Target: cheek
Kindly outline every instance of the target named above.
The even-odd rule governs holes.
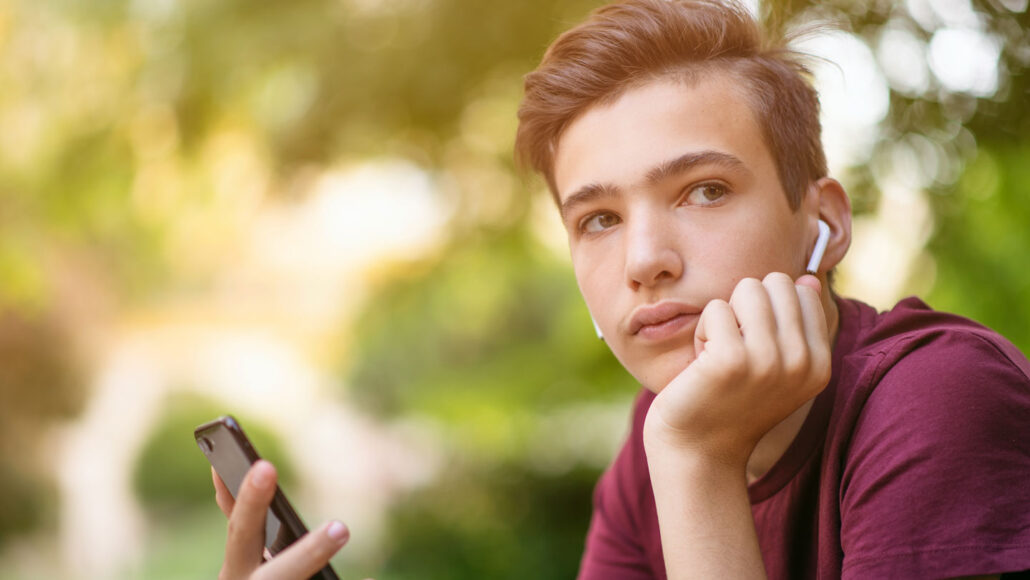
[[[601,323],[605,317],[605,310],[602,305],[605,303],[605,297],[608,293],[606,281],[601,271],[584,266],[576,266],[575,271],[576,279],[581,293],[591,313],[597,322]]]
[[[580,249],[574,249],[571,253],[575,277],[581,293],[593,312],[595,307],[600,307],[611,295],[615,285],[618,281],[618,269],[611,255],[603,252],[590,252]],[[601,312],[594,312],[596,318]]]
[[[711,283],[719,288],[726,299],[738,281],[746,277],[762,279],[768,273],[777,271],[795,273],[803,259],[803,251],[792,242],[786,232],[781,230],[757,231],[753,229],[735,235],[721,238],[718,247],[710,249],[703,257],[707,272],[712,276]]]

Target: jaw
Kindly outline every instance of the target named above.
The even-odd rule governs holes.
[[[695,360],[695,355],[693,343],[693,333],[690,337],[681,344],[673,345],[665,345],[661,348],[644,348],[634,345],[630,346],[622,344],[615,347],[609,345],[613,353],[627,371],[644,387],[656,394],[660,393],[663,389]]]

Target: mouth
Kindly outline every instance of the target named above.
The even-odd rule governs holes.
[[[676,302],[662,302],[657,304],[639,307],[634,313],[630,321],[629,330],[631,335],[653,340],[668,338],[676,334],[686,326],[697,321],[700,315],[701,309],[685,304]]]

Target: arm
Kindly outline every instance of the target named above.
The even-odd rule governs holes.
[[[647,447],[667,572],[670,579],[692,577],[763,578],[765,573],[749,505],[743,467],[710,460],[701,454],[678,453],[668,446],[653,444]]]
[[[336,521],[328,522],[307,534],[263,565],[265,516],[276,489],[277,473],[269,462],[262,460],[252,466],[242,484],[236,502],[212,468],[212,477],[216,492],[216,501],[229,520],[225,556],[219,580],[226,580],[247,578],[251,580],[276,579],[287,579],[305,580],[325,566],[329,560],[349,539],[349,532],[343,524]]]
[[[667,570],[670,578],[701,576],[763,578],[765,574],[747,495],[746,469],[749,457],[763,435],[814,397],[827,384],[830,374],[830,343],[825,314],[820,301],[821,286],[816,278],[806,275],[796,285],[786,274],[771,274],[762,281],[747,278],[738,284],[729,302],[714,301],[704,308],[695,336],[696,359],[657,396],[645,421],[644,438],[655,497]]]

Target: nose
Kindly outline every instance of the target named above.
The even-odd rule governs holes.
[[[649,288],[667,281],[679,279],[684,273],[684,262],[675,225],[658,216],[639,216],[631,223],[627,223],[625,242],[627,282],[634,291],[642,287]]]

